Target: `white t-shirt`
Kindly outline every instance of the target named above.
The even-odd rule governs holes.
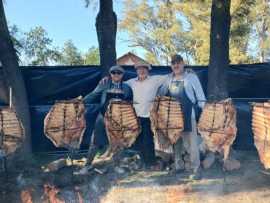
[[[134,107],[138,117],[144,117],[146,118],[150,116],[150,110],[152,103],[156,96],[158,89],[165,81],[167,77],[167,75],[155,75],[153,76],[148,76],[145,80],[141,81],[138,80],[138,78],[134,78],[129,80],[124,83],[126,83],[130,86],[133,92],[133,97]]]

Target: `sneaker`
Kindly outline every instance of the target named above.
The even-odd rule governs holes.
[[[202,177],[202,173],[201,168],[197,168],[199,169],[194,169],[190,175],[189,174],[189,179],[192,180],[200,180]]]

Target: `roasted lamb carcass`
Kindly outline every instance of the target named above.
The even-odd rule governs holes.
[[[0,109],[0,152],[5,156],[10,154],[16,151],[17,148],[21,146],[25,137],[25,133],[21,123],[18,118],[14,110],[11,108],[5,107],[7,108],[4,108]]]
[[[153,104],[150,113],[151,126],[153,133],[154,131],[155,140],[157,140],[157,143],[161,149],[161,150],[168,149],[174,144],[175,144],[180,137],[182,132],[184,128],[184,124],[183,115],[181,108],[181,104],[176,100],[174,98],[165,96],[160,96],[162,97],[157,97],[153,102]]]
[[[128,102],[120,100],[116,100],[112,99],[109,104],[106,111],[104,118],[106,131],[110,145],[108,151],[105,153],[108,155],[112,155],[117,152],[124,148],[130,147],[135,141],[141,131],[141,128],[134,109],[132,104]]]
[[[218,152],[222,154],[225,162],[228,159],[230,148],[234,141],[236,137],[237,130],[236,123],[236,110],[232,103],[231,99],[227,99],[222,101],[214,103],[206,103],[198,123],[198,130],[201,135],[208,150],[214,152]]]
[[[254,103],[253,105],[252,118],[252,128],[254,136],[254,142],[258,152],[260,160],[266,169],[270,169],[270,101],[262,103]]]
[[[51,140],[56,147],[64,147],[68,149],[79,149],[83,136],[84,132],[86,128],[86,123],[84,115],[85,111],[85,107],[82,100],[79,98],[75,98],[75,99],[63,101],[59,101],[54,104],[49,112],[46,116],[44,122],[44,132],[47,138]]]

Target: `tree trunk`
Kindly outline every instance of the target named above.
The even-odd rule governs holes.
[[[260,56],[260,61],[261,63],[265,62],[265,46],[264,46],[268,36],[267,35],[268,28],[267,25],[266,18],[263,17],[262,21],[262,26],[261,30],[258,30],[259,36],[259,40]],[[266,11],[263,12],[266,13]]]
[[[103,69],[103,76],[107,74],[109,69],[111,66],[116,64],[116,50],[115,46],[116,42],[117,22],[117,17],[113,10],[113,0],[100,0],[100,7],[99,12],[96,19],[96,27],[98,39],[100,56],[100,64]]]
[[[210,46],[210,58],[208,74],[208,99],[210,102],[214,101],[218,101],[224,99],[228,97],[227,84],[227,71],[229,63],[229,44],[230,22],[231,19],[230,14],[230,0],[212,0],[211,21]]]
[[[11,87],[13,91],[13,106],[19,118],[23,125],[25,132],[26,138],[22,148],[23,152],[29,154],[31,151],[31,131],[30,118],[29,107],[28,103],[27,94],[24,81],[22,74],[19,68],[18,59],[9,32],[5,15],[4,10],[3,2],[4,1],[0,0],[0,60],[2,64],[5,81],[8,87]]]

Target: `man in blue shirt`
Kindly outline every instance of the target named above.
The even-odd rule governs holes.
[[[102,127],[97,125],[102,125],[104,130],[105,128],[104,123],[103,121],[105,112],[106,112],[108,104],[109,104],[110,100],[115,98],[120,99],[127,101],[132,101],[133,99],[132,89],[126,84],[122,82],[123,76],[125,71],[124,70],[121,66],[115,65],[117,66],[112,66],[109,71],[110,75],[109,79],[105,81],[99,83],[97,87],[90,93],[84,97],[84,102],[88,104],[92,104],[97,103],[99,104],[99,109],[101,114],[98,115],[96,122],[95,128],[91,138],[91,142],[89,148],[88,161],[91,162],[95,155],[98,148],[101,148],[104,143],[98,143],[98,136],[102,136],[97,133],[95,133],[95,129]]]

